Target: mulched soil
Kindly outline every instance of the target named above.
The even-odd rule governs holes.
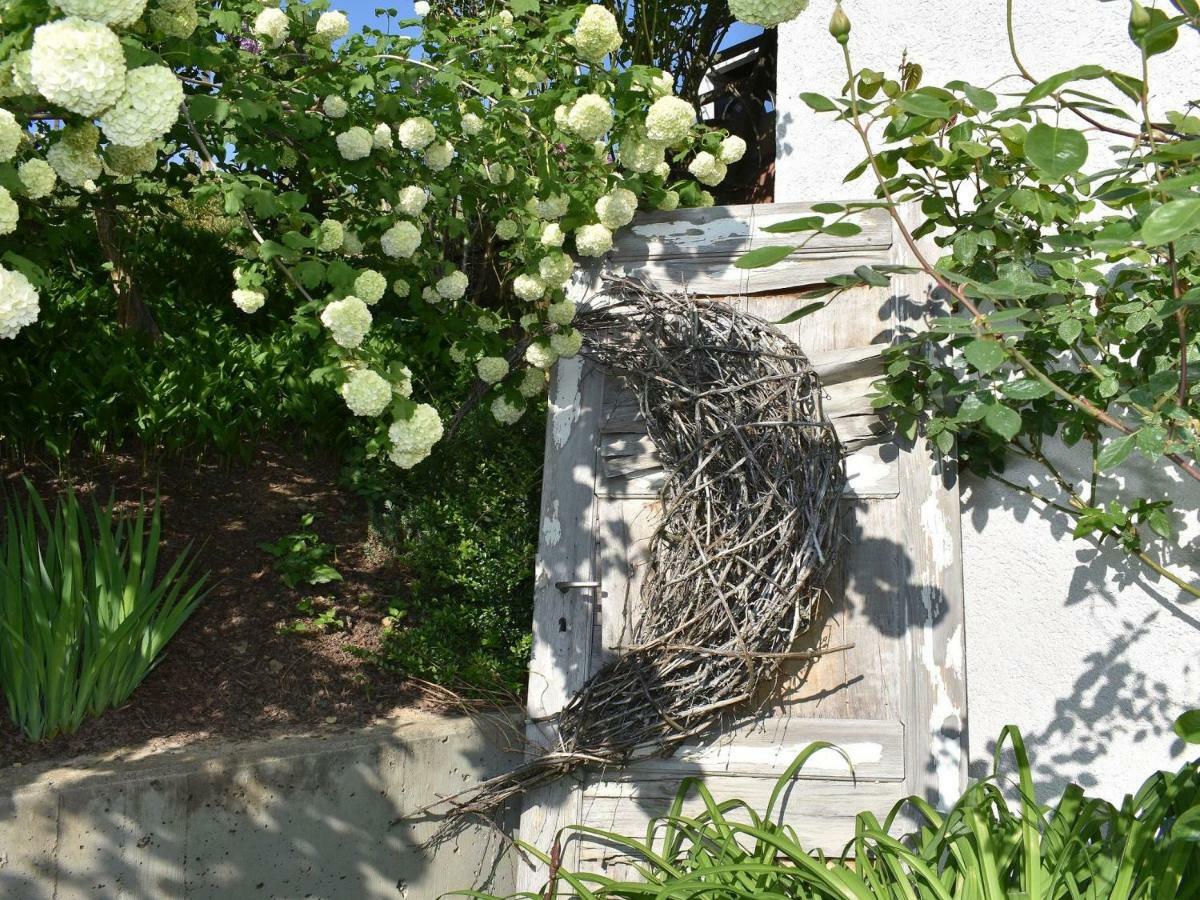
[[[163,509],[166,560],[190,542],[198,549],[197,571],[211,570],[214,589],[167,649],[165,657],[124,706],[85,723],[77,733],[32,745],[11,726],[0,695],[0,766],[71,757],[120,749],[175,746],[209,737],[240,739],[285,732],[332,729],[369,723],[401,708],[425,704],[428,698],[421,686],[373,666],[364,656],[378,647],[388,600],[404,588],[405,576],[391,555],[369,539],[365,509],[358,497],[337,487],[337,464],[279,448],[262,448],[249,465],[173,463],[145,473],[135,457],[115,456],[70,474],[78,492],[131,503],[158,490]],[[271,557],[258,546],[298,530],[301,514],[315,512],[317,535],[337,548],[334,563],[344,581],[300,590],[288,589],[275,574]],[[24,475],[48,495],[66,479],[40,466],[0,466],[11,495]],[[344,628],[317,632],[297,609],[299,599],[311,596],[319,609],[334,605]]]

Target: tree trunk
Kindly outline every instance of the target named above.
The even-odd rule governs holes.
[[[160,340],[161,332],[152,313],[145,303],[138,285],[126,262],[120,240],[120,230],[115,211],[110,207],[104,206],[95,208],[94,215],[100,247],[111,267],[110,275],[114,291],[117,296],[117,322],[122,329],[143,333],[155,341]]]

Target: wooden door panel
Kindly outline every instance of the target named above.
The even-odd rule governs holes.
[[[808,847],[838,854],[852,834],[855,813],[866,808],[882,815],[900,798],[915,791],[936,802],[964,779],[965,712],[961,681],[961,573],[958,568],[957,493],[950,466],[922,448],[898,445],[869,404],[869,387],[882,371],[882,352],[911,317],[925,313],[927,285],[918,276],[902,276],[889,288],[848,290],[822,310],[780,328],[799,343],[823,380],[825,408],[847,451],[848,487],[841,507],[843,542],[838,564],[827,586],[828,604],[795,649],[799,652],[841,649],[790,662],[777,686],[762,696],[757,712],[730,723],[708,740],[690,743],[669,759],[644,759],[627,768],[563,779],[527,798],[520,836],[545,850],[559,828],[574,822],[640,836],[650,817],[666,811],[681,777],[700,774],[716,797],[740,797],[761,810],[778,778],[801,749],[819,739],[846,747],[855,761],[854,779],[838,756],[824,751],[805,768],[791,791],[785,815]],[[632,393],[618,380],[577,361],[561,361],[552,378],[530,686],[530,734],[541,747],[555,744],[554,715],[588,676],[631,645],[639,612],[648,545],[662,514],[658,497],[665,475]],[[762,234],[761,225],[805,215],[806,203],[763,207],[733,207],[642,215],[618,240],[606,270],[640,274],[664,288],[725,297],[768,321],[778,321],[801,305],[800,289],[860,265],[908,262],[882,210],[864,213],[862,234],[848,240],[822,236],[781,265],[759,270],[735,270],[731,262],[752,247],[793,242],[796,236]],[[617,874],[622,864],[616,850],[573,840],[564,849],[564,865]],[[561,593],[552,587],[557,580],[599,580],[598,590]],[[545,874],[525,868],[517,880],[521,889],[538,889]],[[574,283],[573,298],[583,303],[596,282]]]

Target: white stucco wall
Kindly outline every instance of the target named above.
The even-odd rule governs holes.
[[[1008,722],[1019,724],[1031,746],[1039,783],[1052,793],[1070,778],[1115,799],[1133,788],[1155,767],[1176,767],[1186,752],[1169,727],[1181,710],[1200,704],[1200,606],[1165,581],[1132,566],[1121,553],[1098,554],[1090,545],[1072,539],[1062,519],[1051,519],[1003,486],[966,478],[963,495],[969,722],[973,774],[985,771],[997,733]],[[846,79],[840,49],[826,31],[833,0],[814,0],[807,13],[781,29],[778,74],[779,155],[776,180],[776,201],[860,198],[872,193],[868,181],[844,184],[843,175],[862,158],[861,145],[845,125],[811,112],[796,96],[803,90],[836,95]],[[957,77],[985,86],[1013,72],[1004,33],[1004,0],[845,0],[853,22],[852,47],[856,65],[895,73],[904,50],[925,68],[925,84],[940,84]],[[1134,72],[1138,59],[1124,32],[1127,4],[1094,0],[1017,0],[1018,39],[1023,61],[1039,78],[1091,61]],[[1156,106],[1177,105],[1199,91],[1200,37],[1187,33],[1176,51],[1153,61],[1152,84],[1157,73]],[[1171,493],[1184,509],[1194,538],[1200,490],[1158,478],[1158,491]],[[1177,563],[1200,570],[1195,544]]]

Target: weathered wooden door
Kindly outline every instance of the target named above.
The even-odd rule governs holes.
[[[823,750],[804,768],[789,798],[786,817],[808,847],[838,854],[852,834],[855,813],[865,809],[881,814],[909,793],[943,805],[957,795],[965,778],[966,733],[958,488],[953,467],[923,445],[906,446],[889,435],[868,404],[869,385],[881,371],[880,351],[933,305],[925,278],[903,274],[888,288],[857,289],[783,329],[800,344],[821,375],[828,395],[826,409],[847,449],[848,489],[842,505],[844,543],[825,614],[797,649],[846,647],[796,667],[785,687],[751,719],[665,759],[646,760],[626,769],[560,781],[527,797],[519,837],[546,850],[564,824],[582,823],[627,834],[643,834],[648,817],[664,811],[681,777],[701,773],[717,798],[739,796],[762,809],[775,781],[800,750],[814,740],[833,741],[854,760],[854,779],[840,755]],[[637,616],[645,548],[658,520],[657,492],[663,475],[631,394],[587,361],[560,361],[551,386],[528,712],[531,742],[553,747],[556,714],[590,675],[627,644]],[[778,321],[800,305],[798,289],[865,264],[904,264],[909,256],[884,210],[869,210],[856,217],[863,230],[853,238],[818,238],[773,268],[736,270],[731,262],[753,247],[795,240],[795,235],[765,234],[763,226],[811,213],[806,203],[716,208],[644,215],[620,238],[605,265],[610,271],[641,275],[666,288],[686,286],[693,294],[727,298],[769,321]],[[564,846],[564,866],[613,874],[622,861],[596,843],[571,841]],[[540,887],[546,872],[526,868],[519,877],[523,889]],[[593,285],[580,283],[576,299],[584,299]]]

